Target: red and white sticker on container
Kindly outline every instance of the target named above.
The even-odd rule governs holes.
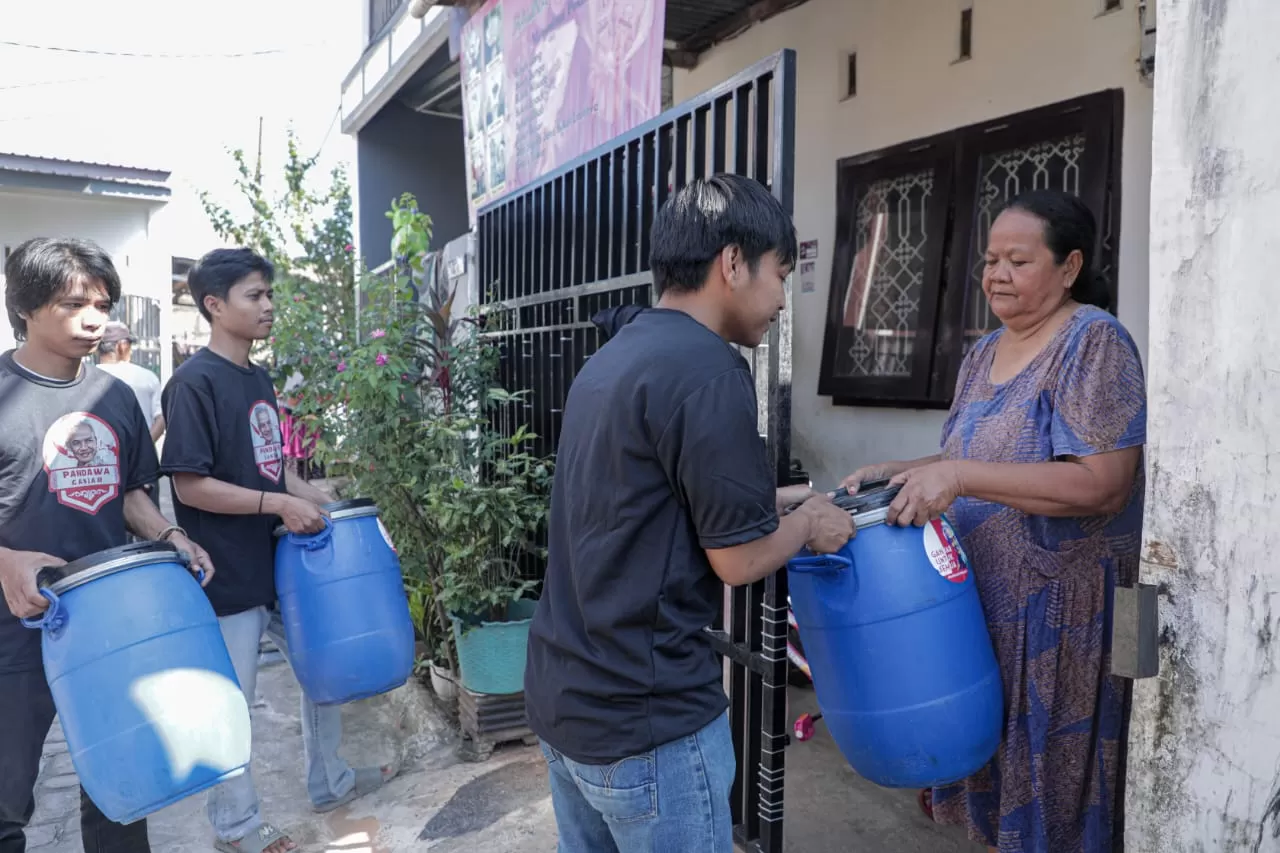
[[[390,535],[381,518],[379,517],[377,521],[378,528],[382,537],[388,546],[394,552],[398,554],[398,552],[394,545]]]
[[[969,576],[969,562],[954,530],[945,518],[936,518],[923,528],[923,543],[927,557],[934,568],[942,577],[953,583],[963,583]]]

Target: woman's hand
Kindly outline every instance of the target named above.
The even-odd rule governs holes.
[[[908,470],[893,476],[890,485],[902,487],[890,506],[886,518],[888,524],[923,526],[932,520],[941,516],[962,493],[958,465],[953,461],[939,461]]]
[[[896,462],[886,462],[874,465],[864,466],[842,480],[840,485],[851,494],[856,493],[863,484],[893,477],[904,471],[906,463]]]

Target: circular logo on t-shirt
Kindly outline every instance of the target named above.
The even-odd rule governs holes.
[[[923,544],[929,560],[934,569],[945,579],[954,583],[963,583],[969,576],[969,563],[967,557],[954,530],[946,519],[940,517],[932,521],[923,528]]]
[[[119,441],[115,431],[101,418],[85,412],[73,412],[58,418],[46,433],[42,447],[42,454],[50,492],[56,494],[59,504],[90,514],[95,514],[120,493]]]

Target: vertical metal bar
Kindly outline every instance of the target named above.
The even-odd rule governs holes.
[[[689,137],[690,118],[687,114],[676,119],[675,140],[674,153],[675,177],[673,191],[680,191],[688,182]]]
[[[712,175],[725,172],[727,156],[727,141],[726,137],[727,111],[732,96],[726,95],[715,99],[712,106],[710,134],[711,168]]]
[[[761,608],[761,650],[770,668],[762,683],[763,693],[760,768],[760,797],[759,806],[761,847],[764,853],[782,853],[784,840],[783,825],[788,661],[785,654],[787,631],[785,612],[788,605],[786,572],[778,572],[763,582]],[[790,279],[785,286],[786,305],[771,330],[767,358],[770,378],[768,400],[768,442],[779,485],[785,483],[790,467],[793,293]],[[773,193],[790,216],[794,211],[794,176],[796,53],[787,49],[772,77],[771,152],[771,184]]]
[[[555,208],[556,229],[554,238],[556,243],[555,263],[552,273],[555,288],[561,288],[567,286],[567,244],[566,240],[571,226],[568,212],[566,191],[569,180],[569,174],[561,176],[556,182],[556,188],[552,202]]]
[[[707,177],[708,125],[708,119],[711,108],[704,107],[694,110],[693,168],[693,179],[701,179]]]
[[[650,266],[651,233],[658,191],[657,179],[658,163],[658,150],[662,134],[660,130],[646,137],[643,149],[643,161],[638,180],[644,192],[636,202],[641,206],[639,239],[639,251],[637,261],[637,272],[648,270]]]
[[[608,195],[606,188],[609,182],[609,176],[612,157],[607,151],[597,162],[595,194],[596,192],[596,229],[597,239],[596,262],[593,266],[591,281],[599,281],[607,278],[612,246],[608,236],[607,225],[609,215],[606,209],[608,204]]]
[[[648,135],[630,142],[625,180],[628,191],[628,225],[626,234],[627,254],[623,270],[624,275],[638,273],[643,230],[644,202],[643,174],[644,155],[648,148]]]

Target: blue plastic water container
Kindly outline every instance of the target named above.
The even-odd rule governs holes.
[[[326,505],[332,521],[317,535],[297,535],[279,529],[275,570],[278,599],[295,674],[305,694],[318,705],[342,704],[384,693],[405,684],[412,672],[415,652],[415,635],[397,553],[372,500],[356,499]]]
[[[883,787],[927,787],[960,781],[982,768],[994,755],[1002,739],[1004,700],[1001,677],[968,560],[950,524],[943,517],[922,528],[884,524],[886,513],[898,488],[881,487],[836,500],[854,519],[858,535],[835,555],[801,554],[787,564],[790,597],[825,723],[846,759],[858,774]]]
[[[189,572],[186,558],[167,543],[143,542],[94,554],[60,568],[42,570],[39,582],[50,607],[38,620],[23,620],[27,627],[41,629],[44,668],[77,775],[87,794],[110,820],[127,824],[242,773],[250,762],[251,738],[250,715],[214,613],[203,590]]]

